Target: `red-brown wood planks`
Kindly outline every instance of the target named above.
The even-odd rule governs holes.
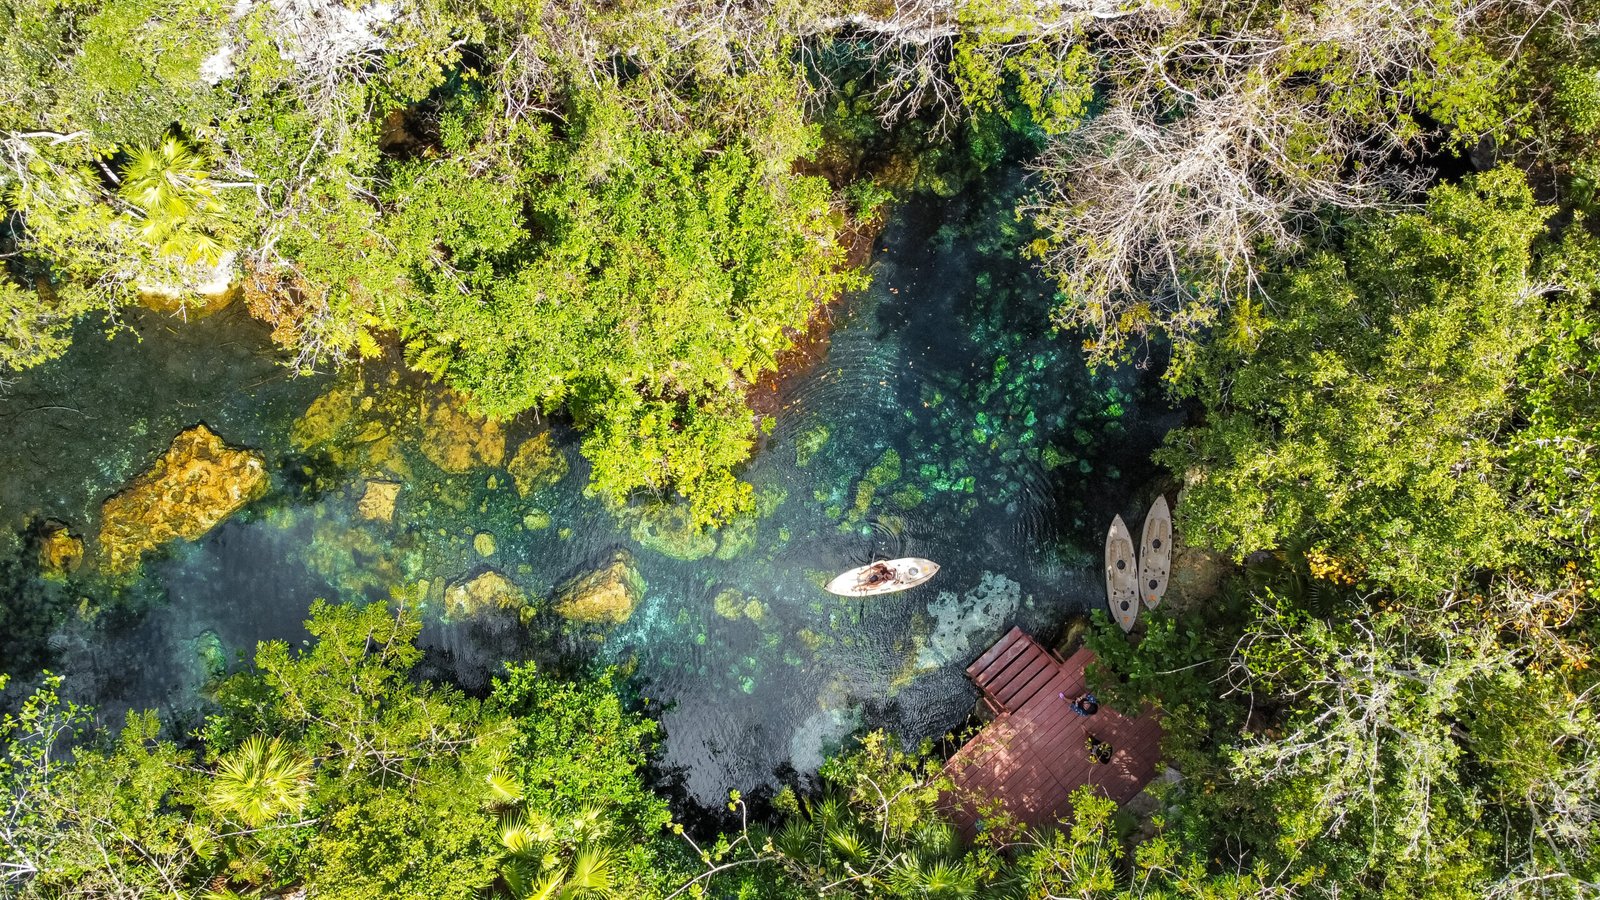
[[[1130,719],[1101,703],[1098,714],[1084,718],[1073,713],[1066,702],[1085,690],[1084,669],[1095,657],[1085,648],[1063,662],[1015,627],[966,670],[991,705],[1006,710],[955,755],[945,766],[957,789],[947,800],[960,832],[970,840],[982,828],[976,805],[998,801],[1010,816],[1027,827],[1049,826],[1071,819],[1070,793],[1082,785],[1092,785],[1120,804],[1132,798],[1154,777],[1159,758],[1160,726],[1153,713]],[[1090,734],[1113,745],[1113,759],[1107,764],[1091,764],[1086,743]]]

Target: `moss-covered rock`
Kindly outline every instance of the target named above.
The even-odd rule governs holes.
[[[571,579],[557,589],[556,612],[570,621],[587,624],[618,624],[627,621],[642,598],[645,590],[645,583],[634,567],[631,555],[624,550],[618,550],[608,564],[597,570],[585,573]]]
[[[98,544],[105,569],[115,574],[135,569],[143,554],[173,539],[195,540],[268,489],[269,480],[262,457],[252,451],[229,448],[216,434],[202,424],[177,435],[168,451],[148,470],[103,504]]]
[[[888,448],[867,471],[857,485],[852,511],[859,517],[866,514],[879,490],[900,479],[902,472],[902,461],[896,449]]]
[[[907,484],[897,489],[890,497],[890,501],[903,510],[915,509],[927,500],[924,491],[915,484]]]
[[[473,539],[473,548],[480,557],[488,557],[494,555],[497,549],[497,544],[493,534],[485,531],[477,533]]]
[[[867,472],[864,480],[880,487],[898,480],[902,474],[902,460],[896,449],[888,448],[879,458]]]
[[[536,491],[553,486],[566,476],[570,465],[561,450],[552,444],[550,433],[545,431],[525,441],[520,445],[507,466],[519,496],[526,497]]]
[[[717,541],[711,532],[695,523],[690,507],[683,503],[673,504],[657,503],[644,506],[629,512],[637,518],[631,530],[632,537],[643,547],[671,558],[688,561],[699,559],[711,554],[717,549]]]
[[[422,418],[421,453],[442,470],[456,475],[481,466],[492,467],[501,465],[505,458],[506,440],[502,426],[497,422],[469,411],[467,397],[452,390],[445,390],[427,403]]]
[[[52,521],[46,523],[39,535],[37,558],[40,572],[46,579],[63,579],[80,566],[85,552],[84,542],[80,538],[72,534],[65,523]]]
[[[361,499],[358,501],[357,512],[363,518],[376,521],[391,522],[394,516],[398,497],[401,490],[401,483],[390,481],[373,480],[366,482]]]
[[[227,672],[229,657],[226,647],[219,636],[213,631],[208,629],[188,642],[194,660],[204,678],[209,682],[222,678]]]
[[[716,613],[724,619],[735,620],[743,617],[746,601],[744,593],[736,589],[730,588],[718,593],[713,601],[713,607]]]
[[[744,517],[729,523],[720,529],[717,548],[715,554],[717,559],[727,561],[735,559],[749,551],[755,544],[757,533],[757,520],[752,517]]]
[[[796,441],[796,465],[802,468],[807,467],[815,455],[826,445],[832,433],[826,424],[816,426],[802,433]]]
[[[337,467],[369,473],[383,473],[403,479],[410,477],[411,469],[400,449],[412,432],[400,429],[404,423],[413,423],[416,405],[413,393],[394,384],[376,385],[359,378],[341,379],[326,393],[315,400],[291,429],[291,440],[298,450],[323,454]]]
[[[500,610],[515,611],[524,624],[532,618],[534,611],[529,605],[526,593],[514,582],[498,571],[487,570],[465,581],[450,585],[445,591],[444,600],[447,614],[453,616],[475,616],[487,611]]]

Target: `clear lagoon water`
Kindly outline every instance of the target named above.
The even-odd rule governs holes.
[[[314,598],[384,601],[399,593],[423,600],[426,673],[481,691],[505,659],[534,659],[552,667],[617,666],[625,692],[663,726],[659,772],[679,794],[703,806],[810,772],[858,728],[884,726],[908,738],[942,735],[965,721],[976,698],[962,668],[1013,623],[1047,634],[1104,599],[1097,558],[1105,526],[1116,512],[1135,522],[1155,489],[1149,453],[1177,419],[1160,394],[1158,365],[1088,372],[1072,338],[1047,327],[1053,289],[1018,258],[1012,180],[948,201],[908,204],[896,213],[872,253],[870,286],[838,306],[826,356],[774,388],[775,425],[742,475],[756,487],[761,513],[702,540],[671,532],[669,510],[611,510],[583,494],[588,472],[571,429],[526,418],[508,424],[508,446],[547,427],[572,470],[558,485],[521,497],[500,468],[445,474],[407,445],[396,451],[409,469],[393,523],[367,521],[355,513],[363,474],[294,439],[295,424],[321,395],[396,378],[382,363],[334,376],[289,377],[261,328],[236,307],[194,324],[138,313],[108,340],[102,327],[86,327],[66,358],[22,376],[0,392],[0,582],[5,668],[65,673],[70,691],[114,722],[126,708],[160,707],[180,721],[203,706],[207,678],[241,663],[260,639],[305,639],[302,622]],[[87,570],[61,583],[41,580],[27,563],[25,532],[52,518],[92,536],[101,502],[163,452],[177,432],[203,421],[231,444],[261,450],[273,473],[273,491],[196,542],[168,546],[130,583],[108,583]],[[603,564],[626,549],[646,584],[644,600],[623,625],[573,628],[541,604],[564,579]],[[929,585],[865,602],[830,596],[819,585],[837,572],[877,557],[928,556],[944,567]],[[439,600],[443,587],[491,567],[518,582],[541,612],[528,624],[511,613],[449,618]],[[432,389],[402,378],[392,390],[426,398]],[[495,553],[482,557],[473,536],[493,534]]]

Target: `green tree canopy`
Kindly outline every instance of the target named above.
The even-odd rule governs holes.
[[[1203,403],[1205,424],[1173,432],[1158,457],[1187,480],[1179,521],[1188,540],[1237,554],[1285,546],[1327,554],[1398,589],[1431,593],[1468,570],[1550,562],[1551,556],[1592,554],[1592,545],[1559,519],[1558,509],[1593,507],[1588,478],[1571,479],[1531,460],[1553,439],[1571,452],[1589,446],[1593,422],[1560,398],[1568,392],[1538,385],[1563,384],[1581,393],[1591,296],[1588,256],[1577,243],[1551,245],[1544,236],[1551,210],[1535,204],[1519,173],[1505,169],[1433,190],[1426,211],[1355,222],[1341,251],[1324,250],[1278,280],[1271,304],[1251,314],[1248,333],[1238,315],[1220,328],[1249,336],[1214,341],[1182,359],[1176,383],[1180,393]],[[1560,421],[1527,403],[1564,404]],[[1558,541],[1577,542],[1551,554]]]

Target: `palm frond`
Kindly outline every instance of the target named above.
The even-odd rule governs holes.
[[[776,834],[773,839],[774,848],[784,856],[797,860],[806,860],[810,858],[815,836],[811,826],[798,817],[787,822]]]
[[[828,842],[834,853],[843,861],[856,865],[862,863],[867,855],[867,846],[860,836],[852,829],[848,827],[841,827],[828,831]]]
[[[498,804],[513,805],[520,803],[523,798],[522,786],[516,775],[497,769],[486,776],[486,780],[492,801]]]
[[[140,238],[163,255],[182,259],[191,264],[216,265],[227,251],[216,236],[226,228],[225,207],[215,193],[210,180],[207,160],[178,138],[169,135],[153,147],[132,148],[123,169],[118,194],[138,211],[142,220]]]
[[[561,900],[606,900],[612,896],[616,859],[615,854],[607,847],[596,845],[584,848],[577,853],[568,871],[566,882],[561,892]]]
[[[499,830],[499,837],[502,844],[508,852],[515,856],[529,858],[537,856],[544,842],[540,837],[537,823],[530,824],[524,814],[518,813],[502,818]]]
[[[269,740],[260,735],[252,735],[234,752],[220,761],[211,787],[210,801],[217,810],[249,827],[263,825],[282,814],[296,812],[304,804],[309,788],[311,764],[275,737]]]

